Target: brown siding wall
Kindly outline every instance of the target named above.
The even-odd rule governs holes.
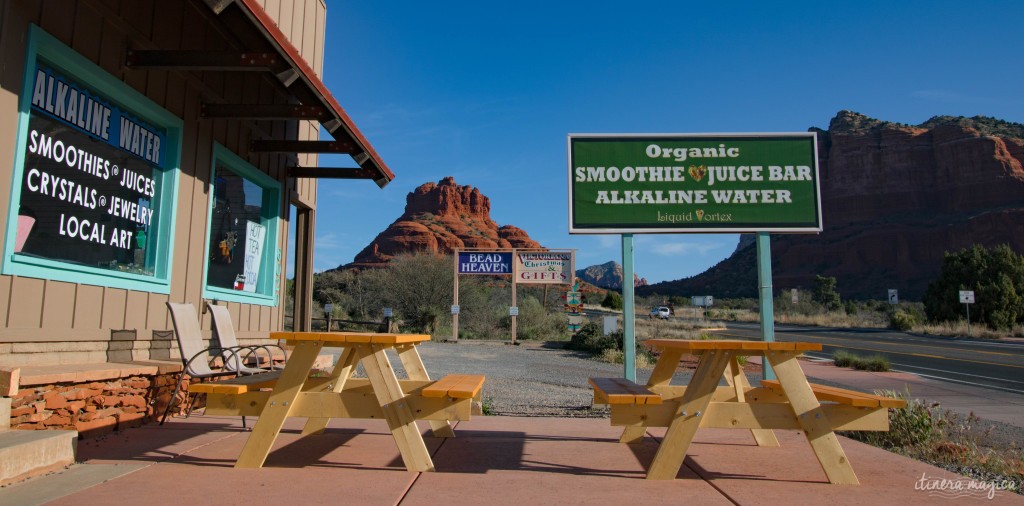
[[[172,327],[165,305],[168,300],[190,302],[201,309],[213,142],[218,142],[282,183],[282,224],[278,235],[283,264],[288,246],[288,201],[291,187],[297,190],[304,202],[316,203],[316,180],[289,181],[285,167],[296,162],[284,154],[249,154],[249,140],[296,131],[301,139],[317,139],[318,124],[257,121],[203,120],[198,115],[203,101],[285,102],[289,99],[262,73],[175,72],[127,70],[123,65],[127,49],[228,49],[222,34],[205,21],[215,16],[200,2],[76,0],[11,0],[0,3],[0,57],[4,63],[0,68],[0,217],[6,223],[11,185],[18,102],[24,75],[25,47],[30,22],[35,24],[184,121],[172,263],[171,294],[167,295],[22,277],[0,276],[0,343],[48,342],[50,353],[61,353],[61,362],[74,363],[76,355],[66,355],[67,350],[101,350],[110,340],[111,330],[136,329],[135,358],[148,358],[153,332]],[[326,8],[322,0],[264,0],[262,5],[318,74],[323,66],[323,43]],[[285,266],[281,265],[278,307],[228,303],[240,339],[264,339],[269,331],[279,329],[284,319]],[[24,365],[42,359],[19,356],[16,344],[13,353],[0,355],[0,365]],[[209,339],[211,319],[204,313],[201,324]],[[84,362],[96,355],[84,352],[76,356]],[[302,157],[302,165],[316,164],[315,158]],[[72,345],[84,341],[95,342],[95,346]]]

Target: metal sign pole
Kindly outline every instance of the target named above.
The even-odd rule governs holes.
[[[770,234],[766,232],[758,232],[756,238],[758,265],[760,312],[760,318],[762,334],[762,341],[771,342],[775,341],[774,330],[774,314],[772,290],[771,256],[770,245]],[[762,360],[762,378],[768,380],[776,379],[775,374],[767,360]]]
[[[454,278],[453,291],[453,306],[459,306],[459,271],[458,267],[459,257],[459,248],[454,248],[453,274]],[[459,320],[459,316],[458,312],[453,312],[452,317],[452,341],[457,343],[459,336],[458,326]]]
[[[632,234],[622,234],[622,255],[623,277],[622,286],[624,307],[623,308],[623,332],[624,372],[624,378],[636,382],[635,359],[635,349],[636,351],[634,326],[635,310],[633,278],[634,274],[634,251]]]
[[[516,249],[512,249],[512,285],[511,289],[512,303],[512,307],[517,307],[517,294],[516,292],[518,264],[516,256]],[[511,341],[512,345],[516,345],[517,331],[517,314],[510,315],[511,321]]]
[[[969,303],[965,303],[966,312],[967,318],[967,334],[969,338],[971,336],[970,325]]]

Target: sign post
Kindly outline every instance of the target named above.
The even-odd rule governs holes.
[[[769,233],[820,233],[822,228],[816,132],[767,134],[572,134],[568,136],[569,230],[570,234],[621,234],[623,245],[626,377],[631,380],[633,343],[632,318],[634,303],[632,296],[633,233],[757,233],[762,336],[764,341],[774,341],[774,325]],[[763,371],[767,379],[775,376],[766,363]]]
[[[891,305],[898,305],[899,302],[897,289],[888,289],[888,300]]]
[[[969,305],[975,302],[975,296],[974,291],[970,290],[959,290],[959,296],[960,302],[964,304],[966,309],[967,323],[967,332],[969,338],[971,335],[970,326],[970,322]]]
[[[459,260],[460,256],[458,247],[453,250],[454,264],[454,270],[453,274],[454,280],[453,287],[452,324],[452,340],[454,343],[458,343],[459,330],[458,331],[459,317],[459,313],[456,309],[459,303]]]
[[[517,319],[518,315],[517,298],[517,279],[518,261],[512,264],[513,270],[511,292],[512,305],[509,310],[509,313],[511,321],[511,344],[516,346],[517,330]],[[512,249],[512,257],[516,258],[515,249]]]
[[[622,254],[623,276],[622,286],[623,294],[623,342],[624,364],[624,378],[635,382],[636,378],[635,365],[635,329],[634,325],[635,317],[634,284],[633,280],[634,274],[634,254],[633,234],[622,234]]]
[[[774,312],[772,292],[771,254],[770,247],[770,235],[766,232],[758,232],[756,238],[758,269],[760,309],[760,319],[763,342],[775,342],[774,325]],[[775,380],[776,376],[767,360],[762,360],[762,379],[769,380]]]

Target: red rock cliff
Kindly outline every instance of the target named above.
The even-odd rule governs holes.
[[[820,176],[824,232],[819,235],[772,235],[773,280],[776,292],[796,287],[811,288],[816,275],[837,277],[837,290],[845,297],[883,299],[888,288],[899,289],[901,298],[919,301],[929,283],[938,276],[945,252],[954,252],[979,244],[991,247],[1003,243],[1024,254],[1024,126],[984,117],[964,118],[936,117],[916,127],[881,121],[843,110],[832,120],[828,131],[819,131]],[[698,288],[720,296],[756,296],[756,273],[750,263],[749,244],[742,243],[734,255],[707,272],[693,278],[654,285],[646,290],[661,293],[687,293]]]
[[[377,267],[385,264],[396,255],[414,253],[450,253],[456,248],[541,248],[540,244],[530,238],[526,232],[512,225],[499,226],[490,218],[490,200],[475,187],[458,185],[452,177],[447,177],[436,183],[425,183],[408,194],[405,212],[356,256],[354,262],[344,267]]]

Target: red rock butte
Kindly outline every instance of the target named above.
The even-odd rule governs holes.
[[[498,226],[490,217],[490,200],[475,187],[458,185],[450,175],[437,183],[425,183],[408,194],[405,212],[356,256],[353,262],[343,268],[381,267],[395,257],[402,254],[435,253],[444,254],[453,252],[455,248],[542,248],[540,244],[530,238],[528,234],[520,228],[510,225]]]
[[[887,122],[849,111],[840,111],[830,124],[829,130],[818,130],[820,182],[824,230],[820,235],[773,234],[771,248],[774,288],[778,290],[813,286],[816,275],[835,276],[842,296],[861,299],[885,297],[889,288],[898,288],[901,300],[920,300],[928,286],[940,273],[944,255],[980,244],[989,247],[1006,244],[1019,253],[1024,252],[1024,125],[991,118],[938,116],[916,126]],[[750,240],[741,243],[732,257],[694,277],[652,285],[639,293],[679,294],[710,293],[723,297],[757,297],[755,253]]]

